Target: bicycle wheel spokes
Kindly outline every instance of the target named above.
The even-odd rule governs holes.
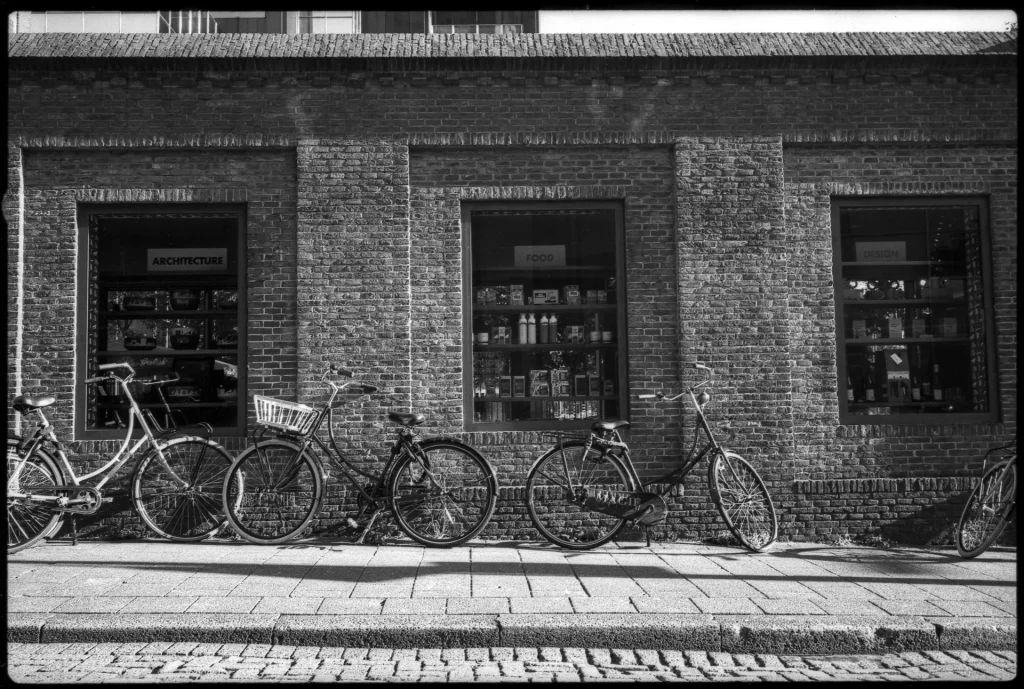
[[[527,502],[528,512],[536,528],[546,539],[559,546],[575,549],[593,548],[610,540],[624,525],[624,520],[589,509],[582,504],[582,497],[604,491],[608,494],[625,496],[632,492],[632,485],[627,472],[618,459],[608,456],[603,457],[595,449],[584,455],[584,445],[580,443],[552,449],[535,465],[527,479]]]
[[[173,440],[162,447],[165,463],[153,451],[144,458],[136,471],[133,483],[133,502],[144,522],[159,535],[177,541],[196,541],[212,535],[224,522],[221,500],[224,479],[231,462],[230,456],[217,445],[204,440],[186,438]],[[185,481],[188,485],[182,486],[180,481]]]
[[[48,458],[35,454],[25,462],[17,476],[13,475],[21,461],[16,450],[17,441],[8,438],[7,465],[9,494],[7,504],[8,553],[13,553],[28,547],[52,534],[61,521],[61,516],[52,509],[50,504],[33,501],[25,498],[11,497],[11,493],[55,496],[57,494],[53,487],[58,483],[58,471]]]
[[[230,524],[241,536],[254,543],[267,544],[283,542],[299,536],[307,527],[319,510],[323,487],[321,472],[312,458],[305,454],[298,456],[298,447],[279,441],[270,441],[248,449],[240,455],[231,468],[223,492],[223,501]]]
[[[464,543],[479,533],[490,519],[496,500],[496,479],[492,468],[480,455],[457,443],[434,441],[427,441],[420,446],[426,457],[424,462],[418,457],[407,456],[396,469],[391,481],[392,507],[396,520],[405,533],[415,540],[425,545],[447,547]]]
[[[713,500],[733,535],[747,548],[755,552],[764,550],[774,542],[777,536],[777,519],[772,501],[762,480],[750,464],[736,453],[727,452],[714,456],[709,469],[709,482]]]
[[[971,493],[961,516],[957,531],[957,546],[959,554],[966,558],[975,557],[985,551],[999,536],[1005,526],[1009,513],[1015,503],[1016,481],[1015,462],[1008,462],[994,467],[984,474],[979,484]]]

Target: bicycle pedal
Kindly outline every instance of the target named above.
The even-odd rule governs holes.
[[[350,528],[355,529],[361,528],[360,527],[359,523],[354,519],[350,517],[346,517],[346,523]]]

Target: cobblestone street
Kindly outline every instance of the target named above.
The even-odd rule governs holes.
[[[931,651],[878,655],[813,656],[802,655],[733,654],[721,652],[563,648],[374,649],[280,646],[261,644],[159,643],[8,644],[8,676],[17,683],[53,683],[237,681],[285,682],[332,681],[597,681],[601,680],[660,681],[719,679],[804,681],[827,680],[961,680],[1010,680],[1017,675],[1017,653],[1006,651]]]

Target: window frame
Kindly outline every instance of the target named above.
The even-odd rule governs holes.
[[[833,294],[835,306],[836,381],[840,425],[913,425],[930,426],[955,423],[979,424],[999,422],[1001,414],[999,402],[998,371],[993,295],[992,259],[990,233],[989,198],[984,196],[959,196],[833,196],[830,201],[831,208],[833,272]],[[872,415],[850,413],[846,396],[846,380],[848,375],[843,288],[844,284],[841,221],[841,210],[852,208],[878,208],[966,206],[978,206],[979,216],[979,239],[982,271],[981,280],[984,304],[985,353],[988,410],[984,412],[959,412],[939,414],[908,414]]]
[[[616,382],[619,393],[619,418],[628,421],[630,416],[629,393],[629,350],[627,320],[628,298],[626,289],[625,222],[624,201],[602,199],[574,201],[465,201],[461,202],[463,299],[462,304],[463,423],[467,432],[530,431],[576,430],[589,428],[598,418],[559,421],[552,419],[533,419],[525,421],[479,422],[474,419],[473,320],[474,296],[473,292],[472,235],[471,215],[475,211],[483,210],[492,211],[566,210],[613,210],[615,219],[615,272],[617,295],[616,321],[618,378]]]
[[[237,291],[237,324],[238,332],[237,365],[238,370],[237,417],[234,426],[213,426],[214,435],[222,437],[245,437],[247,427],[247,385],[248,377],[247,354],[247,303],[247,208],[240,204],[163,204],[80,203],[77,210],[78,234],[77,268],[75,311],[78,325],[75,340],[76,349],[74,365],[74,436],[80,440],[124,439],[124,429],[104,430],[87,428],[88,391],[82,383],[88,376],[89,365],[90,305],[90,288],[96,276],[90,275],[91,263],[90,227],[92,217],[137,215],[141,217],[156,215],[179,215],[183,217],[206,214],[234,214],[237,225],[236,247],[238,260]],[[133,437],[142,437],[140,427],[136,422]]]

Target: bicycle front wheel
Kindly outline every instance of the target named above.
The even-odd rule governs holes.
[[[39,448],[27,459],[19,472],[15,474],[21,459],[17,452],[18,438],[9,436],[7,442],[7,467],[8,487],[7,510],[8,554],[15,553],[48,538],[61,527],[62,514],[54,510],[55,503],[44,503],[20,496],[24,494],[56,496],[55,486],[63,483],[62,475],[55,461]]]
[[[709,468],[709,485],[712,499],[730,530],[743,546],[754,552],[764,551],[774,543],[778,534],[777,518],[772,501],[763,481],[751,465],[739,455],[729,450],[714,455]]]
[[[973,558],[984,552],[999,536],[1005,527],[1015,502],[1016,488],[1016,476],[1015,461],[998,464],[986,471],[978,485],[970,494],[959,521],[956,536],[957,552],[964,558]]]
[[[241,537],[255,544],[279,544],[303,535],[318,512],[323,499],[324,477],[319,462],[295,444],[281,440],[269,440],[250,447],[238,456],[229,470],[223,486],[223,501],[228,522]]]
[[[410,538],[426,546],[451,547],[463,544],[479,534],[489,522],[496,503],[497,479],[494,470],[484,457],[471,447],[451,440],[434,439],[420,442],[423,457],[405,454],[393,471],[390,483],[391,509],[398,525]]]
[[[160,536],[174,541],[185,542],[199,541],[212,536],[225,522],[221,499],[222,486],[233,458],[219,445],[212,441],[190,436],[175,438],[159,445],[165,461],[152,449],[140,462],[133,477],[132,490],[133,505],[146,526]]]
[[[528,514],[539,533],[552,543],[561,547],[578,550],[595,548],[607,542],[623,528],[626,520],[596,511],[584,505],[584,500],[597,494],[625,497],[634,491],[633,482],[625,467],[617,457],[591,449],[587,452],[585,442],[570,442],[550,450],[537,461],[527,477],[526,492]]]

